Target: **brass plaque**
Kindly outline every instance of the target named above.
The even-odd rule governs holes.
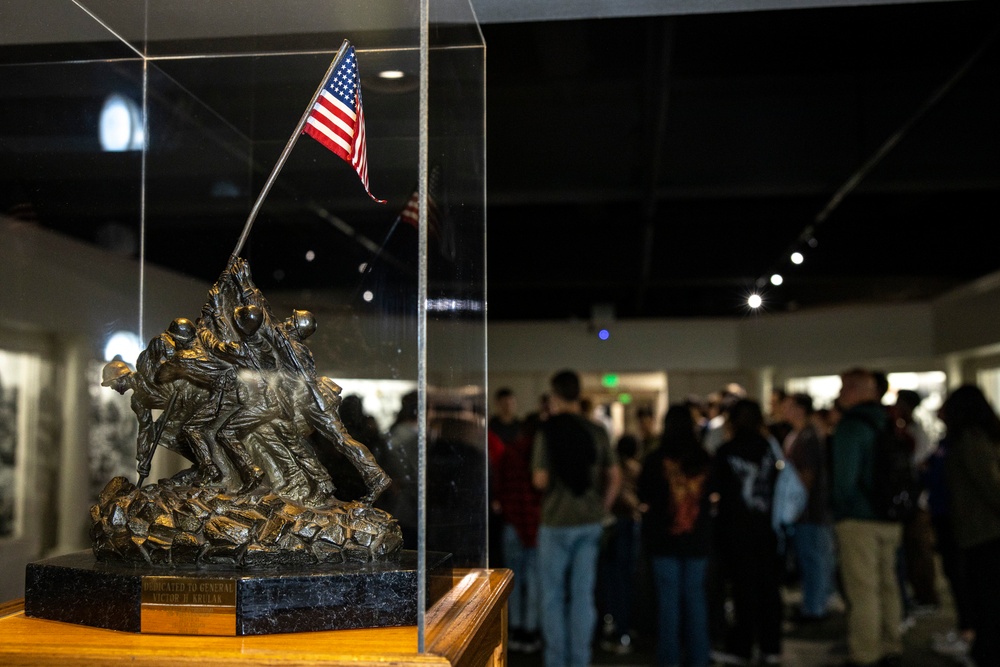
[[[222,579],[168,576],[143,576],[142,581],[141,606],[141,633],[236,636],[236,581],[232,579]]]

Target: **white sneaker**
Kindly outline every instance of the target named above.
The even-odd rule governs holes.
[[[601,641],[600,645],[602,650],[620,655],[626,655],[631,653],[633,649],[630,634],[625,634],[617,639],[606,639]]]
[[[712,650],[710,656],[713,661],[720,664],[729,665],[745,666],[749,664],[748,660],[737,655],[721,651]]]
[[[968,643],[957,633],[953,631],[945,633],[934,633],[932,640],[932,650],[939,654],[951,657],[961,657],[968,654],[970,647]]]

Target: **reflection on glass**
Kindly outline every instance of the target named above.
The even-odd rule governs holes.
[[[104,349],[104,361],[110,361],[119,356],[123,361],[133,365],[143,348],[143,346],[137,334],[127,331],[119,331],[112,334],[108,339]]]
[[[145,132],[143,124],[142,112],[134,101],[119,94],[113,94],[107,98],[101,111],[99,122],[99,136],[102,149],[111,152],[131,151],[140,150],[145,147]]]

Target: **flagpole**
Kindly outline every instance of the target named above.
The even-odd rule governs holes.
[[[301,135],[305,124],[315,103],[332,72],[343,57],[349,43],[347,39],[345,39],[311,99],[271,172],[252,208],[236,246],[229,260],[230,266],[239,255],[249,235],[252,226],[265,198],[272,186],[295,144]]]
[[[364,280],[371,274],[375,262],[380,259],[387,244],[400,222],[402,216],[397,216],[379,247],[370,260],[366,262],[365,269],[358,281],[357,286],[347,303],[353,303],[357,297],[364,285]]]

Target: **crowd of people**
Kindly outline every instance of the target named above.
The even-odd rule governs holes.
[[[766,411],[737,384],[702,399],[671,404],[660,421],[644,406],[635,413],[635,429],[612,441],[607,427],[587,410],[577,372],[556,372],[536,412],[521,420],[512,391],[501,388],[489,429],[498,454],[491,460],[491,509],[503,538],[491,560],[514,570],[513,588],[509,603],[509,650],[542,653],[546,667],[590,665],[593,648],[628,653],[641,617],[653,641],[655,665],[782,664],[783,629],[789,624],[823,623],[838,600],[845,610],[847,666],[903,665],[903,636],[913,615],[939,606],[938,558],[956,610],[956,630],[935,638],[935,649],[968,666],[1000,666],[1000,418],[980,389],[968,384],[951,391],[938,413],[946,434],[934,442],[913,415],[922,398],[916,391],[896,390],[893,405],[883,404],[889,388],[885,373],[855,367],[842,373],[840,394],[831,406],[816,410],[809,394],[773,391]],[[883,453],[889,443],[905,452],[912,501],[884,500]],[[775,524],[776,482],[786,472],[800,478],[808,498],[791,525]],[[781,592],[794,585],[802,600],[789,609]]]

